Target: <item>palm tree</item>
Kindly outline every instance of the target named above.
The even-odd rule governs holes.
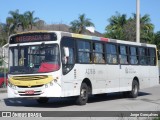
[[[83,15],[79,15],[78,20],[75,20],[70,23],[71,27],[70,28],[71,31],[77,33],[81,34],[84,33],[86,27],[94,26],[94,25],[91,21],[91,19],[87,18],[86,18],[85,14],[81,14]]]
[[[2,46],[7,43],[8,38],[7,31],[7,25],[2,23],[0,23],[0,46]]]
[[[11,11],[8,13],[12,16],[11,17],[7,17],[6,20],[6,21],[8,28],[8,35],[10,35],[10,34],[15,32],[15,29],[19,29],[18,28],[20,24],[19,17],[19,10],[15,10],[17,11]]]
[[[116,15],[113,16],[108,20],[110,24],[106,27],[106,30],[107,32],[105,36],[108,37],[116,39],[125,39],[125,37],[123,36],[125,36],[123,32],[123,28],[127,21],[126,16],[127,15],[123,14],[121,15],[120,13],[116,12]]]
[[[29,26],[28,27],[31,31],[34,25],[35,26],[36,26],[36,22],[40,19],[38,17],[34,17],[34,11],[30,12],[31,11],[28,11],[24,13],[24,17],[25,16]]]
[[[136,40],[136,14],[132,14],[134,15],[128,19],[126,19],[126,15],[124,14],[122,15],[118,13],[116,13],[116,16],[112,16],[109,20],[110,24],[106,27],[106,31],[107,31],[105,35],[105,37],[107,37],[117,39],[121,39],[125,40],[134,41]],[[151,21],[149,15],[145,15],[141,17],[140,22],[141,33],[140,34],[141,38],[141,42],[149,42],[153,40],[154,39],[154,35],[153,31],[154,27],[152,23],[149,21]]]
[[[22,28],[23,31],[29,27],[29,24],[27,20],[27,16],[23,15],[25,14],[20,14],[19,17],[20,24]]]
[[[108,21],[110,22],[110,26],[108,28],[111,30],[117,30],[122,28],[124,24],[126,24],[127,19],[126,21],[126,15],[124,14],[121,15],[120,13],[116,12],[116,16],[112,16]]]
[[[156,44],[159,51],[160,51],[160,31],[157,31],[154,35],[154,39],[151,41],[149,42],[152,44]]]
[[[140,18],[140,34],[141,42],[148,42],[148,43],[154,39],[154,35],[153,30],[154,30],[154,26],[151,22],[150,16],[146,14]],[[133,17],[129,18],[126,25],[125,25],[124,29],[126,36],[126,38],[130,40],[134,40],[135,42],[136,38],[136,14],[133,14]],[[130,38],[127,37],[130,35]]]
[[[144,42],[148,42],[152,41],[153,34],[154,26],[151,22],[150,16],[146,14],[146,16],[145,14],[142,18],[141,16],[140,22],[141,28],[140,26],[141,30],[141,35],[140,33],[141,37],[141,40]]]

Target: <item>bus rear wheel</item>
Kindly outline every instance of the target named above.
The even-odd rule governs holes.
[[[133,80],[132,86],[132,90],[130,92],[130,97],[132,98],[136,98],[138,95],[139,89],[139,85],[137,81],[135,80]]]
[[[87,103],[88,99],[88,87],[86,83],[82,83],[80,90],[80,94],[76,99],[76,103],[79,105],[85,105]]]
[[[43,97],[39,98],[38,97],[37,101],[39,104],[43,104],[48,102],[49,98]]]

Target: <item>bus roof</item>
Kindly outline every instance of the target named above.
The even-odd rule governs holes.
[[[37,30],[35,31],[30,31],[22,32],[15,34],[14,34],[9,37],[16,35],[31,33],[50,33],[54,32],[59,33],[63,36],[67,36],[71,37],[84,39],[89,40],[94,40],[99,41],[110,42],[115,43],[128,44],[132,45],[145,46],[156,47],[156,45],[144,43],[138,43],[129,41],[114,39],[107,38],[94,36],[87,35],[81,34],[72,33],[61,31],[56,31],[42,30]]]

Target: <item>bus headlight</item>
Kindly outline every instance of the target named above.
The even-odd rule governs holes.
[[[52,80],[50,83],[50,86],[53,86]]]
[[[45,88],[48,88],[48,84],[45,84]]]
[[[54,79],[54,82],[57,83],[57,79]]]
[[[47,88],[51,86],[53,86],[53,81],[52,81],[47,84],[45,84],[45,88]]]
[[[16,86],[14,85],[9,81],[8,82],[8,86],[13,89],[16,89]]]

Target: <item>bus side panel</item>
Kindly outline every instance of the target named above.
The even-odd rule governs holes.
[[[62,89],[63,93],[62,91],[62,97],[73,96],[74,84],[74,72],[73,68],[70,72],[65,75],[62,75],[62,80],[61,78],[62,82]]]
[[[120,70],[119,65],[106,65],[106,80],[107,78],[106,85],[106,92],[108,93],[115,92],[119,92],[119,68]]]
[[[134,77],[138,75],[137,74],[135,70],[136,70],[135,66],[125,65],[120,65],[120,70],[119,71],[120,75],[119,79],[120,77],[120,91],[130,91],[132,88],[132,82]]]
[[[93,85],[92,89],[92,93],[95,94],[102,93],[106,93],[106,83],[107,79],[108,71],[106,68],[106,65],[104,64],[96,64],[92,65],[94,66],[93,70],[94,80],[92,80],[92,85],[93,83],[92,87]]]
[[[137,76],[139,80],[140,84],[140,89],[146,88],[150,86],[150,82],[149,73],[149,67],[151,66],[144,66],[140,65],[142,66],[137,66],[137,68],[138,76]]]
[[[93,71],[93,67],[92,65],[82,64],[75,64],[74,68],[68,73],[67,74],[62,76],[62,82],[63,86],[62,84],[63,91],[62,95],[63,97],[74,96],[80,95],[80,88],[82,83],[85,78],[89,79],[92,82],[90,83],[94,82],[93,79],[93,74],[91,74],[90,70],[92,69]]]
[[[154,86],[159,84],[159,75],[158,66],[150,66],[149,72],[150,80],[150,87]]]

